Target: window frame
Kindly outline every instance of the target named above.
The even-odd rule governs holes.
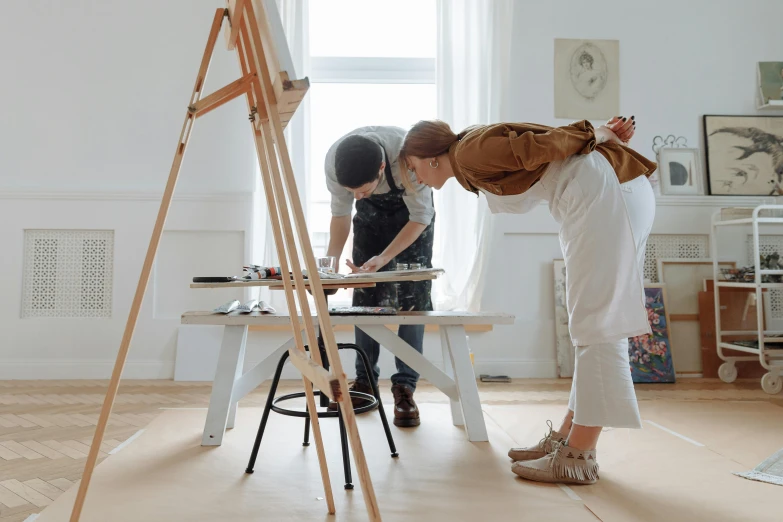
[[[311,84],[322,83],[385,84],[437,84],[436,58],[408,57],[356,57],[334,56],[309,56],[309,79]],[[315,178],[314,174],[321,171],[316,165],[320,165],[319,161],[310,162],[310,171],[307,177],[307,206],[329,204],[329,202],[313,198],[312,184]],[[341,291],[330,299],[330,303],[337,305],[350,305],[352,290]],[[350,252],[353,236],[352,228],[346,243],[346,249]],[[308,209],[307,215],[315,214]],[[322,231],[311,232],[311,236]],[[308,155],[310,146],[308,138]]]

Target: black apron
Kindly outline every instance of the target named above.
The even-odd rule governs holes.
[[[356,213],[353,219],[353,264],[360,266],[373,257],[382,253],[389,245],[409,221],[409,211],[402,198],[405,190],[397,187],[394,181],[388,153],[386,156],[385,178],[391,190],[385,194],[375,194],[356,201]],[[431,290],[432,280],[411,282],[381,283],[371,288],[355,288],[353,294],[353,306],[380,306],[391,307],[404,311],[432,311]],[[396,269],[398,263],[420,263],[422,268],[431,268],[433,245],[435,216],[432,221],[411,245],[379,271],[388,271]]]

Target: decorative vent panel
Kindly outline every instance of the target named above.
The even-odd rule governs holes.
[[[24,269],[22,318],[49,317],[64,318],[85,317],[106,318],[111,317],[112,302],[114,231],[74,230],[26,230],[24,240]]]
[[[698,259],[709,258],[709,235],[679,235],[657,234],[649,236],[646,247],[646,254],[644,270],[644,278],[658,284],[659,280],[657,265],[657,259]]]

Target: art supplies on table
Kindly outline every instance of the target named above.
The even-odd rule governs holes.
[[[341,279],[345,278],[345,275],[337,273],[325,272],[319,270],[319,275],[321,279]],[[303,269],[302,273],[306,280],[308,277],[308,271]]]
[[[229,283],[268,279],[273,279],[282,280],[281,271],[279,267],[265,267],[257,265],[248,265],[243,267],[243,276],[197,276],[192,278],[194,283]]]
[[[388,307],[360,306],[345,306],[343,307],[331,307],[329,310],[330,315],[396,315],[398,311],[394,308]]]
[[[276,310],[264,301],[260,301],[252,299],[241,305],[238,300],[229,301],[212,310],[216,313],[227,314],[235,311],[238,313],[250,313],[256,311],[262,314],[275,314]]]
[[[393,280],[401,276],[415,274],[436,276],[445,272],[441,268],[422,268],[417,264],[397,264],[398,268],[404,268],[391,271],[373,272],[360,272],[348,274],[341,274],[337,272],[330,272],[328,268],[318,270],[320,278],[330,280],[354,279],[359,278],[379,281],[388,280]],[[256,265],[243,266],[244,275],[240,277],[234,276],[199,276],[193,277],[193,283],[223,283],[246,282],[258,280],[282,280],[282,275],[279,267],[265,267]],[[307,269],[302,271],[304,278],[308,280]]]
[[[213,312],[227,314],[235,310],[240,306],[240,302],[237,300],[233,300],[226,303],[214,309],[213,308]]]
[[[258,300],[252,299],[236,308],[236,311],[240,313],[250,313],[256,308],[258,304]]]
[[[280,267],[265,267],[257,265],[250,265],[242,267],[244,274],[242,279],[247,280],[255,280],[275,278],[277,276],[281,276],[281,271]]]
[[[263,314],[275,314],[276,312],[275,308],[274,308],[264,301],[263,300],[258,302],[256,306],[256,310]]]
[[[244,280],[240,278],[231,276],[198,276],[193,278],[193,283],[221,283],[236,282]]]
[[[384,279],[393,279],[402,275],[420,274],[421,275],[439,275],[445,272],[444,270],[439,268],[406,268],[402,269],[378,272],[358,272],[344,275],[345,278],[361,278]]]

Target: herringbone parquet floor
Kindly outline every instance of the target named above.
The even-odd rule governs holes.
[[[108,381],[0,381],[0,522],[21,522],[40,511],[60,494],[80,479],[101,407]],[[100,459],[148,424],[164,408],[202,408],[208,405],[211,384],[164,381],[128,381],[122,383],[101,449]],[[713,380],[685,379],[674,385],[637,385],[637,394],[640,400],[731,400],[768,401],[783,407],[783,394],[770,396],[761,391],[758,380],[738,381],[730,386]],[[479,384],[482,402],[486,404],[516,404],[532,402],[567,402],[570,380],[516,380],[509,384]],[[415,396],[418,402],[445,403],[447,398],[430,385],[422,383]],[[268,387],[263,386],[241,401],[240,406],[263,406]],[[301,387],[300,381],[288,381],[281,385],[279,393],[295,391]],[[386,405],[391,404],[388,383],[382,383]]]

